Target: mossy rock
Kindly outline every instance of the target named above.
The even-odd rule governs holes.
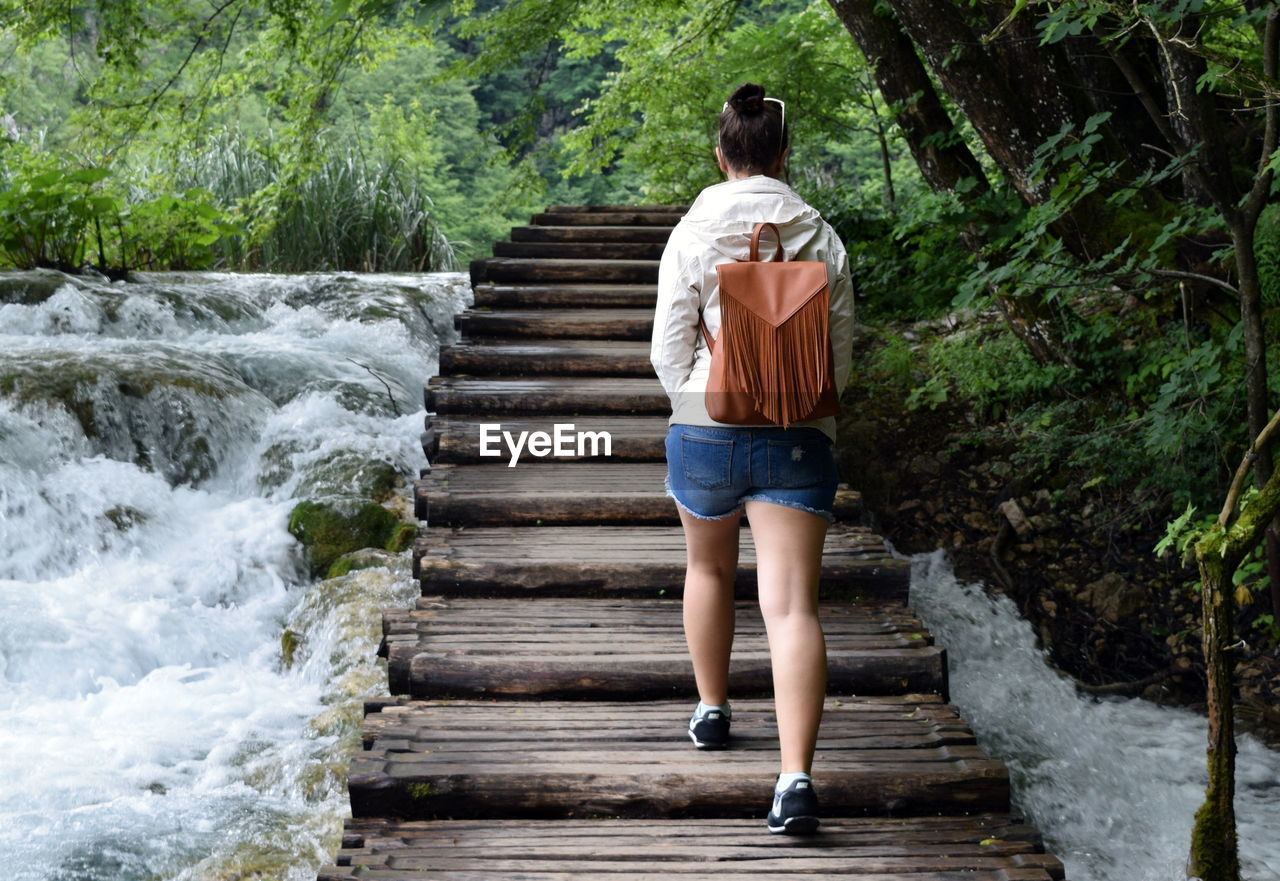
[[[308,548],[311,574],[316,577],[326,574],[342,555],[367,547],[387,547],[392,540],[396,539],[402,523],[391,511],[373,502],[367,502],[342,509],[330,504],[308,501],[299,503],[292,511],[289,522],[289,532]]]
[[[376,568],[387,568],[394,564],[395,558],[389,547],[385,548],[366,548],[342,555],[330,567],[325,577],[329,579],[341,577],[355,571]],[[394,531],[392,537],[388,542],[388,546],[395,542],[398,534],[408,527],[412,533],[417,531],[411,524],[401,523]]]

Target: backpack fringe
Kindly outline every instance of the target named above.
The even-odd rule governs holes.
[[[786,426],[813,410],[821,397],[823,381],[833,370],[830,344],[824,333],[830,293],[824,292],[808,301],[777,328],[760,318],[732,297],[721,297],[721,330],[716,347],[725,346],[724,376],[727,387],[742,389],[752,397],[755,409],[770,422]]]

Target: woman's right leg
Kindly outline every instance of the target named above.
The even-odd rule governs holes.
[[[724,706],[728,699],[728,678],[730,655],[734,634],[734,582],[738,561],[740,519],[738,515],[712,520],[697,518],[677,505],[684,529],[687,549],[687,565],[683,598],[683,619],[686,639],[693,663],[695,678],[701,702],[713,706]]]

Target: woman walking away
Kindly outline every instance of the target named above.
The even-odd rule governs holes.
[[[781,180],[790,146],[784,102],[766,97],[764,88],[748,82],[735,91],[720,114],[716,158],[727,180],[703,190],[671,235],[661,261],[651,360],[673,408],[666,442],[667,490],[677,503],[688,550],[682,617],[700,699],[688,727],[697,749],[722,749],[730,744],[729,662],[734,630],[734,580],[738,561],[740,518],[745,509],[756,551],[759,599],[769,642],[781,756],[767,828],[773,833],[810,834],[819,826],[817,801],[810,773],[826,690],[826,649],[817,610],[821,554],[838,480],[831,448],[835,435],[834,415],[781,425],[730,425],[711,420],[704,399],[715,341],[719,338],[722,318],[716,265],[747,260],[753,229],[762,222],[777,226],[785,259],[826,263],[829,292],[828,325],[836,393],[848,380],[854,315],[853,294],[845,249],[831,227]],[[776,243],[761,242],[760,253],[773,253]]]

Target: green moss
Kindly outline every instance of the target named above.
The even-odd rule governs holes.
[[[431,798],[434,794],[433,787],[428,783],[410,783],[407,787],[408,794],[415,800],[423,800]]]
[[[281,647],[283,663],[286,669],[292,668],[297,650],[301,642],[301,637],[294,631],[290,629],[285,629],[282,634],[281,639]]]
[[[344,555],[336,560],[330,567],[325,575],[326,580],[340,577],[345,575],[352,571],[353,565],[352,559],[348,556]]]
[[[289,530],[308,550],[312,576],[318,577],[326,573],[343,554],[368,547],[386,547],[396,534],[401,522],[393,513],[376,503],[368,502],[344,509],[327,504],[307,501],[296,505],[290,516]]]
[[[417,532],[417,527],[413,524],[400,522],[396,527],[384,547],[389,551],[397,553],[409,548],[412,544]]]

